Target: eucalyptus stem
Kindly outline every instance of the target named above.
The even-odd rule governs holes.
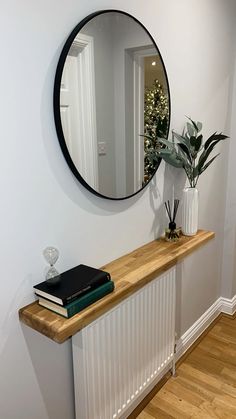
[[[202,122],[194,122],[190,117],[181,135],[172,130],[172,142],[162,138],[159,140],[163,147],[159,152],[159,156],[163,158],[167,163],[177,168],[183,168],[187,177],[191,188],[195,188],[198,182],[199,176],[209,167],[219,154],[219,153],[209,159],[209,157],[214,148],[220,141],[224,140],[229,137],[223,134],[215,132],[203,143],[203,135],[201,134],[202,126]],[[178,141],[174,142],[174,137]]]

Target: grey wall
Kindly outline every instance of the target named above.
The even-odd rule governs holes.
[[[99,192],[106,196],[116,196],[115,143],[114,139],[115,135],[114,128],[115,130],[114,93],[114,79],[113,56],[113,38],[111,35],[113,28],[109,15],[100,15],[88,22],[84,27],[81,32],[93,37],[94,43],[95,86],[96,113],[97,135],[97,142],[106,141],[106,155],[98,155],[98,176]]]
[[[33,299],[32,285],[42,280],[45,264],[41,251],[48,245],[55,245],[61,250],[57,269],[64,270],[81,262],[99,266],[136,248],[160,235],[167,221],[163,209],[163,201],[170,198],[175,184],[176,196],[180,195],[185,179],[181,173],[162,164],[157,176],[146,190],[128,201],[114,202],[102,200],[86,191],[74,178],[66,164],[58,144],[53,121],[52,97],[54,76],[58,59],[65,40],[74,26],[89,13],[105,8],[123,9],[138,18],[152,34],[162,54],[168,73],[171,91],[172,107],[171,127],[180,130],[186,114],[204,123],[204,132],[207,136],[216,130],[230,132],[230,124],[235,35],[233,22],[236,15],[234,0],[208,0],[151,0],[147,3],[143,0],[104,0],[59,2],[55,0],[36,2],[11,0],[2,4],[0,19],[1,37],[1,59],[0,73],[2,81],[1,96],[1,131],[2,151],[0,155],[1,214],[0,219],[1,244],[0,365],[0,416],[5,419],[74,419],[71,348],[70,342],[59,346],[19,323],[17,309]],[[216,239],[187,258],[182,267],[182,276],[178,283],[179,304],[178,309],[179,322],[178,329],[180,334],[190,327],[220,295],[223,248],[228,149],[226,145],[218,159],[200,179],[200,227],[216,231]],[[223,277],[224,285],[227,280],[229,293],[235,290],[231,277]],[[231,211],[231,197],[229,188],[226,215]],[[234,175],[232,159],[229,176]],[[235,126],[231,125],[231,132],[235,133]]]
[[[224,251],[223,256],[222,272],[221,295],[227,298],[232,298],[236,293],[236,215],[236,198],[235,175],[236,175],[235,168],[236,144],[235,138],[236,136],[236,121],[235,117],[236,107],[236,78],[234,78],[234,83],[232,89],[232,109],[229,113],[231,117],[231,124],[229,133],[230,137],[229,146],[229,153],[227,175],[227,187],[225,219],[224,230],[224,236],[223,247]]]
[[[134,194],[134,181],[133,177],[134,167],[133,161],[134,155],[133,133],[126,135],[125,126],[127,115],[131,122],[133,128],[133,97],[132,92],[128,92],[132,103],[129,106],[129,112],[126,113],[125,86],[125,51],[128,49],[141,47],[152,44],[151,40],[144,29],[128,16],[116,13],[112,14],[108,14],[100,15],[88,22],[82,29],[82,33],[92,36],[94,41],[95,82],[96,98],[97,140],[106,142],[107,150],[106,155],[98,156],[98,166],[99,192],[105,196],[118,197]]]
[[[134,166],[132,161],[134,148],[133,143],[133,136],[128,138],[126,129],[127,123],[128,113],[126,113],[127,108],[127,104],[125,96],[125,90],[123,87],[129,81],[124,79],[127,74],[124,70],[125,68],[125,59],[127,50],[140,47],[146,46],[151,44],[151,40],[142,27],[128,17],[123,16],[118,18],[115,26],[114,24],[113,34],[116,45],[114,56],[115,84],[114,94],[115,100],[115,112],[116,116],[115,121],[115,132],[116,168],[116,189],[119,196],[131,195],[134,191],[134,186],[129,189],[129,184],[126,180],[128,176],[133,181],[132,170]],[[130,118],[134,119],[132,111],[133,105],[130,111]],[[126,163],[131,159],[131,164]]]

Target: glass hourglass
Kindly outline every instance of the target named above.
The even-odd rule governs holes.
[[[50,247],[46,247],[43,251],[43,255],[46,260],[49,264],[50,265],[47,269],[46,274],[46,280],[50,283],[56,283],[59,279],[59,273],[57,270],[54,266],[54,265],[57,261],[59,256],[59,252],[55,247],[49,246]],[[57,278],[57,279],[55,278],[56,276]]]

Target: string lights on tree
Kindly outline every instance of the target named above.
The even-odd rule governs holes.
[[[150,180],[156,169],[156,165],[159,158],[157,152],[161,145],[158,141],[158,138],[166,138],[168,133],[169,113],[169,104],[168,95],[164,91],[163,87],[157,79],[156,79],[151,87],[145,89],[144,106],[144,174],[144,184]]]

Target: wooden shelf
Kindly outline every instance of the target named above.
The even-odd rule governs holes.
[[[166,242],[163,238],[151,242],[120,258],[102,267],[106,271],[110,272],[111,276],[115,283],[115,290],[110,294],[85,309],[71,318],[67,319],[42,307],[36,301],[24,307],[19,310],[19,318],[25,324],[58,343],[62,343],[100,316],[111,309],[117,304],[155,278],[160,274],[176,264],[176,263],[214,237],[214,233],[209,231],[199,230],[197,235],[190,237],[182,236],[179,242],[173,243]]]

